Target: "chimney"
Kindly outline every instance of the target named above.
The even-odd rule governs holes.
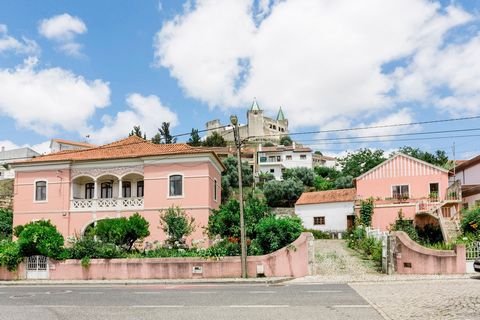
[[[262,151],[262,144],[259,144],[258,151]]]
[[[294,140],[292,143],[292,144],[294,151],[296,148],[296,144]]]

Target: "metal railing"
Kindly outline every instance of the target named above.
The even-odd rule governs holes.
[[[480,257],[480,241],[476,241],[471,243],[466,247],[466,259],[469,260],[474,260]]]

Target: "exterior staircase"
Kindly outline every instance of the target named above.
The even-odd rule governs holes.
[[[437,202],[422,202],[417,204],[417,214],[425,214],[433,217],[438,220],[442,233],[445,242],[450,242],[456,239],[461,234],[459,222],[459,210],[458,205],[461,204],[461,188],[459,180],[447,189],[447,195],[444,200]]]

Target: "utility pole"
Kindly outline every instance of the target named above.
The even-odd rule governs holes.
[[[243,191],[242,172],[241,151],[241,141],[239,129],[237,116],[233,115],[230,118],[231,122],[234,127],[234,137],[237,155],[238,169],[239,193],[240,217],[241,257],[241,262],[242,278],[248,278],[247,267],[247,259],[246,240],[244,218],[244,214]]]

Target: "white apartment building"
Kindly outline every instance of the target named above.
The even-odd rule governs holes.
[[[313,168],[313,158],[312,149],[305,147],[297,147],[295,143],[291,146],[283,146],[265,147],[259,146],[257,152],[257,171],[260,173],[269,173],[273,174],[276,180],[281,180],[283,170],[289,168],[296,168],[300,167]]]

